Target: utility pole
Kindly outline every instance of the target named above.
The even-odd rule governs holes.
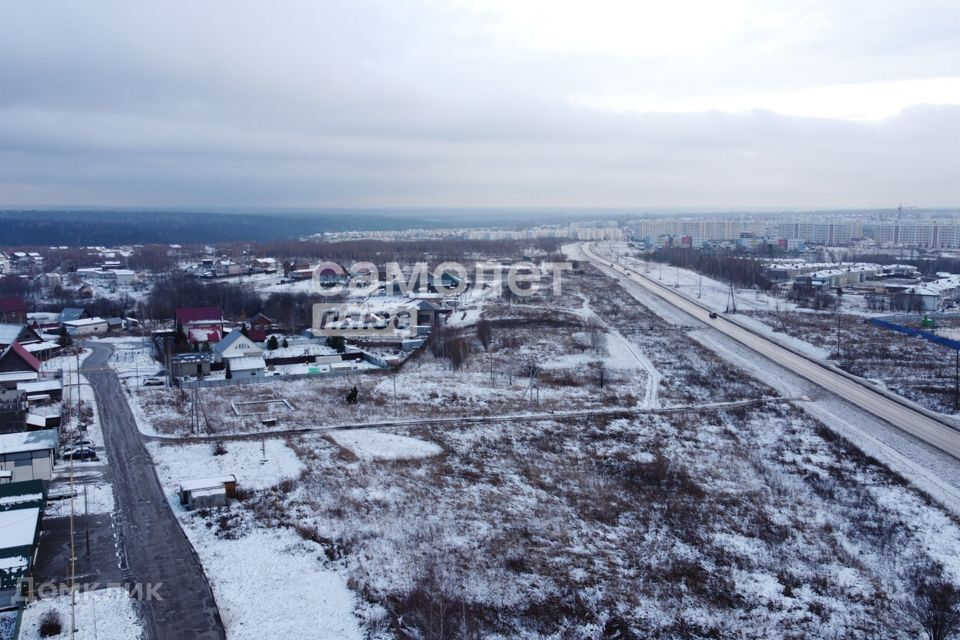
[[[955,370],[954,368],[953,387],[953,409],[955,413],[960,407],[960,349],[957,349],[957,365]]]
[[[837,341],[837,360],[839,361],[841,358],[841,334],[840,329],[841,319],[841,315],[837,312],[837,331],[836,335]]]
[[[733,285],[732,282],[729,286],[729,290],[726,311],[728,313],[737,313],[735,302],[735,298]]]
[[[75,582],[76,570],[75,566],[76,560],[74,531],[75,503],[76,492],[75,489],[75,480],[73,468],[73,455],[71,455],[70,464],[70,489],[71,495],[70,502],[71,506],[70,517],[70,578],[71,612],[70,638],[74,640],[76,629],[76,595]]]
[[[702,273],[699,273],[698,288],[698,293],[697,297],[699,300],[702,296]]]
[[[676,267],[676,279],[675,288],[679,288],[680,284],[680,268],[679,263]]]

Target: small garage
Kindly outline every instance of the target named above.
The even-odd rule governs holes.
[[[228,498],[235,498],[237,482],[233,474],[222,476],[188,480],[181,482],[179,489],[180,503],[191,510],[226,506]]]

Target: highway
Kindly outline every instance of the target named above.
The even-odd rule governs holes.
[[[710,310],[663,285],[596,253],[589,244],[583,244],[583,251],[591,262],[607,271],[612,270],[640,285],[675,307],[779,365],[821,387],[901,430],[960,460],[960,431],[927,415],[878,392],[868,386],[788,349],[731,321],[719,313],[712,319]]]

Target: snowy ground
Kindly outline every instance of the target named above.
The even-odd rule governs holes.
[[[44,514],[45,517],[56,517],[69,516],[71,512],[71,496],[74,496],[73,509],[75,515],[111,513],[115,507],[114,497],[112,487],[108,482],[77,483],[73,492],[69,491],[69,484],[65,482],[57,483],[55,491],[50,494]]]
[[[25,609],[20,636],[21,640],[34,640],[42,637],[39,632],[41,621],[48,612],[55,611],[62,624],[62,633],[54,637],[62,638],[73,637],[77,640],[135,640],[143,637],[143,630],[136,609],[136,604],[125,589],[115,587],[97,591],[78,593],[76,597],[75,615],[76,621],[75,634],[70,634],[71,606],[71,599],[69,595],[63,595],[31,602]]]
[[[330,567],[321,545],[290,529],[268,529],[252,526],[250,514],[236,501],[229,508],[189,512],[180,505],[175,491],[182,480],[234,473],[242,492],[271,492],[275,486],[293,482],[305,468],[297,455],[279,439],[262,441],[229,442],[225,455],[214,455],[212,445],[179,445],[151,443],[148,447],[171,505],[199,556],[212,587],[230,640],[258,640],[269,637],[288,638],[316,638],[320,640],[346,640],[363,638],[353,612],[357,604],[343,577]]]
[[[428,349],[404,365],[401,373],[346,381],[302,381],[244,389],[244,397],[222,389],[205,391],[204,404],[221,433],[258,429],[228,411],[230,401],[287,398],[298,410],[282,426],[438,415],[500,415],[522,406],[523,367],[534,361],[541,369],[541,403],[547,407],[679,405],[768,398],[757,406],[618,418],[608,416],[414,426],[308,434],[263,441],[226,441],[226,454],[214,456],[214,444],[149,443],[162,484],[211,581],[230,637],[427,638],[441,626],[453,637],[526,638],[590,638],[637,637],[916,638],[920,630],[900,606],[913,594],[915,569],[960,584],[960,527],[921,493],[805,412],[775,396],[809,393],[809,387],[777,376],[776,367],[751,369],[704,338],[705,326],[676,316],[660,317],[602,274],[589,270],[566,281],[563,299],[484,300],[482,314],[492,325],[488,351],[468,318],[447,338],[468,343],[462,366]],[[242,495],[227,508],[186,513],[174,495],[180,480],[229,473],[237,475]],[[179,434],[190,403],[164,389],[136,391],[134,408],[142,429]],[[607,346],[600,352],[582,348],[590,319],[602,321]],[[251,606],[250,589],[276,615],[264,616]],[[346,404],[347,383],[359,385],[359,403]]]
[[[384,432],[378,429],[359,429],[338,431],[330,433],[330,438],[337,444],[353,453],[358,459],[366,461],[381,460],[410,460],[430,457],[441,453],[443,449],[434,443],[399,435]]]

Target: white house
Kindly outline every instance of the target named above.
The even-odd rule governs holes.
[[[263,356],[232,357],[226,361],[228,370],[233,379],[237,379],[255,377],[265,377],[266,365]]]
[[[95,317],[63,322],[63,324],[68,334],[75,337],[98,334],[107,334],[109,327],[107,321],[99,317]]]
[[[115,278],[118,285],[132,285],[136,279],[136,274],[134,271],[126,269],[117,269],[112,272],[115,274]]]
[[[239,330],[235,329],[225,336],[212,348],[216,362],[223,362],[236,358],[251,357],[263,359],[263,351],[259,346],[246,336]]]

